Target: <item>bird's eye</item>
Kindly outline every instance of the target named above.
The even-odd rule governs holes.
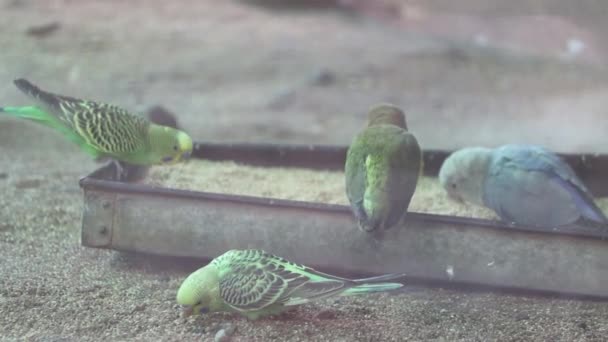
[[[456,183],[451,183],[451,187],[452,189],[456,189]]]
[[[177,151],[178,150],[178,146],[176,145],[174,145],[173,148],[174,151]]]
[[[199,309],[199,313],[202,314],[204,314],[210,311],[209,310],[207,307],[202,307]]]

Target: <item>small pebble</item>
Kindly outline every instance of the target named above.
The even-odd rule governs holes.
[[[236,326],[234,324],[227,322],[229,323],[226,323],[222,324],[222,329],[220,330],[225,330],[226,335],[230,336],[233,335],[236,330]]]
[[[215,334],[214,341],[217,342],[225,342],[230,340],[230,336],[227,334],[225,329],[221,329]]]
[[[220,329],[216,332],[214,339],[214,341],[218,342],[219,341],[229,341],[231,337],[234,333],[236,330],[236,326],[231,323],[227,322],[219,325]]]

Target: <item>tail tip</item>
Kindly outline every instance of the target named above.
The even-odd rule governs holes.
[[[17,87],[27,86],[31,84],[30,82],[23,78],[16,78],[18,79],[14,79],[13,82]]]
[[[35,93],[39,91],[38,87],[26,79],[24,78],[18,78],[14,80],[13,81],[14,85],[19,89],[22,91],[26,93]]]

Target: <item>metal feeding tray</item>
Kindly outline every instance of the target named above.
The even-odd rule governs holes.
[[[380,236],[373,237],[359,230],[347,206],[180,190],[113,180],[116,173],[111,163],[81,180],[80,184],[84,191],[84,208],[82,230],[82,245],[92,247],[175,256],[211,259],[230,249],[260,248],[297,262],[325,269],[361,274],[406,273],[411,282],[437,283],[443,286],[488,286],[528,291],[608,297],[608,241],[603,240],[601,232],[572,227],[551,231],[505,224],[497,221],[410,212],[403,227],[395,227]],[[245,164],[337,170],[343,168],[346,150],[345,146],[327,146],[252,144],[217,144],[197,143],[192,157],[210,160],[231,160]],[[608,155],[562,155],[588,185],[596,196],[607,195]],[[435,176],[449,151],[426,150],[424,154],[425,174]],[[130,180],[143,176],[146,169],[125,165]]]

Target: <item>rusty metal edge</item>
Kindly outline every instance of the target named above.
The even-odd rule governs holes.
[[[290,208],[311,211],[336,212],[347,213],[351,211],[349,207],[341,205],[307,202],[250,196],[246,196],[204,192],[158,187],[153,186],[108,180],[109,175],[115,174],[114,164],[109,164],[98,169],[89,175],[81,179],[79,183],[84,190],[94,189],[111,192],[142,194],[150,196],[172,197],[240,203],[263,206]],[[413,212],[408,212],[406,220],[428,221],[429,228],[433,228],[434,223],[445,223],[457,226],[472,226],[503,231],[508,230],[536,234],[561,235],[598,240],[605,240],[606,234],[590,228],[575,226],[565,226],[549,231],[544,228],[531,226],[524,226],[483,219],[444,215]],[[313,145],[236,144],[205,144],[197,143],[193,156],[197,158],[201,156],[200,149],[204,146],[213,146],[216,153],[211,160],[231,160],[246,163],[246,159],[251,159],[256,150],[260,149],[265,156],[274,155],[286,155],[290,151],[300,153],[314,153],[319,150],[331,155],[345,151],[345,147]],[[439,158],[450,154],[446,151],[430,151],[425,154],[431,158]],[[231,158],[219,159],[221,150],[229,151]],[[584,159],[584,155],[579,155],[578,159]],[[608,156],[603,156],[608,164]],[[238,158],[241,154],[244,158]]]

